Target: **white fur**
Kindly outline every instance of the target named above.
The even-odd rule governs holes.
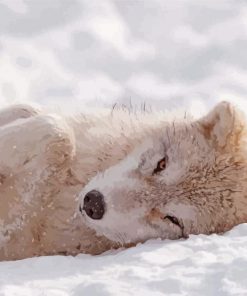
[[[246,122],[242,115],[228,103],[220,103],[215,109],[202,119],[196,120],[180,118],[175,120],[166,112],[134,113],[127,109],[104,110],[90,114],[80,114],[71,118],[34,109],[29,106],[13,106],[0,111],[0,260],[17,259],[46,254],[71,254],[86,253],[97,254],[109,249],[134,244],[156,237],[175,239],[186,237],[190,234],[220,232],[225,231],[237,224],[247,222],[247,197]],[[106,210],[101,220],[93,220],[84,212],[82,216],[78,208],[83,206],[84,195],[93,188],[99,191],[104,195]],[[158,162],[167,155],[166,169],[156,174],[152,174]]]

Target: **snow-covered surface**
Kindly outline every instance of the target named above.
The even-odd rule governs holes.
[[[69,111],[82,110],[87,107],[112,106],[116,101],[139,106],[144,102],[154,107],[169,108],[184,107],[198,116],[207,110],[218,101],[225,99],[233,101],[247,111],[247,2],[231,0],[209,0],[205,1],[179,0],[108,1],[94,0],[77,1],[73,0],[0,0],[0,106],[20,102],[27,102]],[[246,273],[247,269],[247,224],[238,227],[223,236],[192,236],[188,240],[173,242],[151,241],[131,249],[94,257],[86,255],[80,255],[75,258],[58,256],[28,259],[16,262],[0,262],[0,295],[37,296],[90,295],[185,295],[247,295]]]
[[[89,255],[79,255],[75,258],[59,256],[35,258],[0,264],[0,295],[37,296],[35,295],[59,296],[72,295],[77,296],[136,295],[145,296],[180,295],[199,296],[247,295],[247,283],[246,279],[247,261],[247,224],[243,224],[223,236],[214,235],[208,236],[201,235],[197,236],[192,236],[187,240],[161,242],[159,240],[147,242],[134,248],[93,257]]]
[[[209,0],[205,1],[183,0],[111,0],[29,0],[0,0],[0,100],[2,104],[17,102],[30,101],[44,105],[52,105],[74,110],[85,106],[104,105],[111,106],[116,100],[127,103],[131,99],[133,103],[141,104],[142,101],[166,108],[183,105],[193,110],[202,111],[222,98],[226,98],[246,104],[247,78],[247,2],[231,0]]]

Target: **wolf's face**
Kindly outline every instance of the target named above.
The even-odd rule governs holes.
[[[205,117],[195,122],[173,122],[156,131],[129,155],[116,165],[99,174],[88,183],[80,194],[80,208],[84,221],[99,234],[121,244],[142,242],[151,238],[175,239],[186,237],[190,234],[222,232],[227,230],[237,224],[247,221],[247,167],[245,147],[245,128],[242,117],[231,105],[223,102]]]

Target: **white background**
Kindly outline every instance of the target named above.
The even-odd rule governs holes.
[[[220,100],[225,99],[245,103],[247,70],[247,1],[241,0],[206,0],[199,1],[193,0],[120,0],[116,1],[86,0],[82,1],[72,0],[0,0],[0,95],[2,104],[27,101],[75,109],[85,106],[103,105],[110,106],[118,101],[128,104],[130,100],[139,105],[143,102],[164,108],[183,105],[187,107],[202,110]]]

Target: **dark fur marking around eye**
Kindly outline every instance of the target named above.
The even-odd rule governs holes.
[[[157,166],[153,171],[152,175],[153,175],[165,169],[167,164],[168,158],[166,155],[165,157],[158,161]]]

